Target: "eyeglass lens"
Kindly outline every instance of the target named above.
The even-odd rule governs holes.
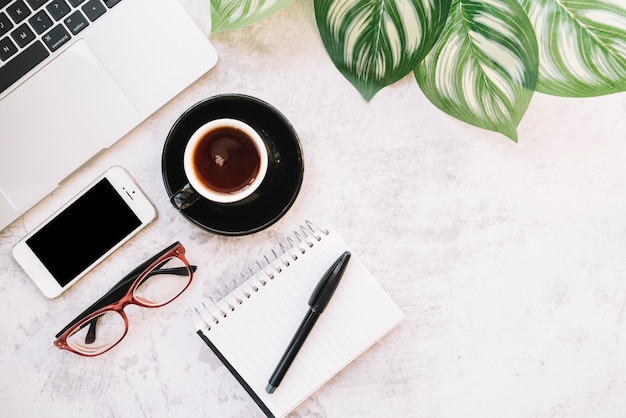
[[[191,276],[191,272],[185,263],[180,259],[176,257],[171,257],[161,263],[144,277],[134,290],[134,296],[137,301],[148,306],[160,306],[169,302],[175,298],[185,289],[189,282]]]
[[[191,276],[190,270],[182,260],[176,257],[172,257],[167,259],[148,272],[134,288],[133,295],[136,304],[147,307],[158,307],[170,302],[178,296],[186,287],[189,283]],[[83,354],[92,355],[104,352],[122,339],[126,333],[127,325],[125,319],[119,311],[110,310],[102,313],[97,316],[78,323],[67,337],[66,342],[71,348]]]
[[[126,332],[126,322],[120,313],[116,311],[105,311],[105,312],[87,321],[78,324],[75,329],[66,339],[67,344],[73,349],[82,353],[91,355],[103,352],[121,340]]]

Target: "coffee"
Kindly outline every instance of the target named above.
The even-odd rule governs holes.
[[[264,140],[253,127],[240,120],[225,118],[210,121],[198,128],[191,136],[186,146],[183,158],[183,167],[189,183],[173,196],[173,200],[178,208],[185,208],[192,204],[201,196],[213,202],[225,204],[234,203],[242,201],[252,194],[258,189],[266,175],[268,167],[268,153]]]
[[[218,193],[231,193],[243,190],[250,186],[258,176],[261,163],[261,159],[254,142],[246,132],[231,126],[222,126],[206,133],[197,143],[196,147],[192,152],[192,159],[195,172],[199,180],[208,188]]]

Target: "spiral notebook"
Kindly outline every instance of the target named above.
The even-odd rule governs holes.
[[[317,228],[308,222],[286,239],[279,252],[274,251],[274,260],[258,263],[259,271],[218,302],[198,308],[198,334],[230,371],[268,417],[285,416],[333,376],[396,326],[403,317],[402,313],[354,253],[332,299],[320,317],[275,393],[269,394],[265,391],[268,380],[308,309],[308,301],[313,290],[330,265],[349,247],[336,231],[330,228]]]

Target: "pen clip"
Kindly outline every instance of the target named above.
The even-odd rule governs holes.
[[[313,312],[320,313],[324,310],[336,289],[345,270],[351,254],[349,251],[345,251],[331,266],[324,275],[315,288],[308,302]]]

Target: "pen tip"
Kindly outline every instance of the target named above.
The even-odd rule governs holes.
[[[266,387],[266,392],[270,394],[271,394],[275,391],[276,387],[270,384],[269,383]]]

